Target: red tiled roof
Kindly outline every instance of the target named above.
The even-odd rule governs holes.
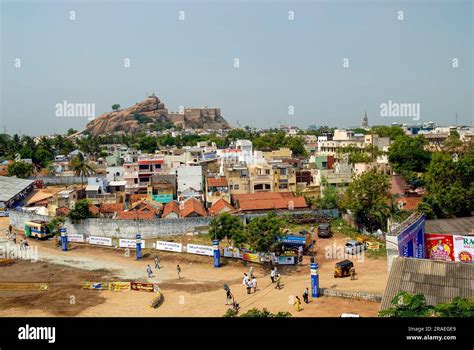
[[[130,194],[130,203],[134,203],[139,201],[145,198],[147,198],[147,194]]]
[[[162,217],[165,217],[172,212],[175,212],[179,217],[180,213],[179,203],[178,205],[178,203],[174,201],[170,201],[165,205],[163,210]]]
[[[134,211],[121,211],[117,212],[117,219],[122,220],[136,220],[137,218],[140,220],[148,220],[156,218],[154,212],[136,211],[132,210]]]
[[[124,203],[102,203],[100,206],[100,212],[103,213],[111,213],[121,211],[125,210],[124,209]]]
[[[277,209],[289,209],[291,208],[296,209],[307,208],[308,206],[304,197],[293,197],[289,198],[264,199],[240,200],[236,203],[239,210],[246,211],[268,210]]]
[[[66,207],[61,207],[56,209],[56,215],[59,216],[68,216],[70,212],[70,209]]]
[[[232,195],[233,201],[248,200],[257,200],[278,199],[285,198],[294,197],[292,193],[290,192],[255,192],[257,193],[243,194],[238,194]]]
[[[94,215],[95,215],[99,214],[100,210],[99,209],[96,205],[91,204],[90,206],[89,204],[89,211]]]
[[[210,187],[227,187],[228,185],[228,183],[226,177],[207,177],[207,186]]]
[[[207,216],[207,214],[206,210],[203,206],[202,202],[195,199],[195,198],[191,198],[189,199],[183,203],[183,206],[181,210],[181,217],[186,217],[194,213],[198,214],[200,216]]]
[[[402,210],[415,210],[417,209],[419,204],[422,200],[422,198],[421,196],[417,197],[405,197],[397,199],[396,200],[397,206],[401,201],[403,204]]]
[[[230,212],[231,211],[235,211],[235,208],[225,200],[223,199],[219,199],[218,201],[213,204],[209,210],[209,214],[212,215],[216,215],[220,214],[223,210],[224,208],[228,208]]]

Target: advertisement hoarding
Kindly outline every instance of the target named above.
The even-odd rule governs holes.
[[[454,261],[454,255],[453,236],[445,234],[425,234],[425,238],[426,258],[433,260],[450,261]]]
[[[157,241],[156,244],[156,249],[158,250],[176,252],[182,252],[182,244],[180,243],[169,242],[161,241]]]
[[[213,256],[213,247],[211,246],[203,245],[191,244],[187,244],[187,253],[202,255],[209,256]]]
[[[89,242],[90,244],[106,246],[112,246],[112,238],[104,237],[90,236],[89,238]]]
[[[398,245],[399,255],[405,257],[421,258],[425,258],[424,230],[425,220],[425,216],[421,215],[417,220],[405,229],[397,236],[398,240]]]
[[[454,260],[465,263],[473,263],[474,249],[474,236],[461,236],[453,235],[454,249]]]

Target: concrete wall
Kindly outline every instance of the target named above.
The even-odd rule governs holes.
[[[68,233],[83,234],[87,236],[116,237],[134,239],[137,232],[137,223],[133,220],[117,220],[101,218],[99,219],[89,219],[83,220],[73,223],[67,218],[64,227],[67,228]],[[208,216],[203,218],[189,218],[169,219],[143,220],[139,222],[138,229],[144,239],[163,237],[191,232],[197,227],[208,226],[210,220]],[[33,220],[39,220],[50,221],[51,217],[17,211],[10,211],[10,223],[17,229],[23,230],[25,222]]]
[[[68,217],[63,227],[67,228],[68,233],[83,234],[86,236],[94,236],[118,238],[125,238],[134,239],[138,229],[141,234],[143,239],[163,237],[192,232],[197,228],[201,229],[209,225],[211,217],[199,217],[195,218],[158,219],[152,220],[140,220],[137,229],[137,222],[134,220],[118,220],[105,218],[87,219],[72,223]],[[23,230],[25,222],[33,220],[51,221],[51,217],[13,210],[10,213],[10,222],[16,229]],[[255,214],[239,215],[243,222],[247,223],[250,219],[267,214]],[[333,217],[337,217],[338,213],[337,209],[333,210],[325,210],[321,211]],[[308,211],[293,211],[291,214],[300,214],[317,213],[316,211]],[[284,213],[280,212],[278,215],[290,214],[288,211]]]
[[[41,180],[43,181],[45,185],[66,185],[81,184],[81,177],[79,176],[49,176],[45,177],[31,177],[30,180]],[[87,184],[87,177],[84,177],[83,180],[84,183]]]

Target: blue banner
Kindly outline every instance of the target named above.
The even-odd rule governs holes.
[[[311,289],[312,297],[316,298],[319,297],[319,278],[318,273],[319,267],[318,263],[311,263],[310,267],[311,275]]]
[[[62,251],[67,251],[68,249],[67,231],[67,229],[66,228],[62,228],[60,229],[61,237],[61,241]]]
[[[219,268],[220,266],[220,255],[219,244],[219,240],[213,240],[213,250],[214,262],[214,266],[215,268]]]
[[[136,235],[136,260],[141,260],[142,258],[141,236],[138,232]]]

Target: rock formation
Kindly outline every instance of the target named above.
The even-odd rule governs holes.
[[[94,136],[106,134],[132,133],[147,130],[154,130],[161,124],[168,123],[185,128],[210,129],[225,129],[230,127],[226,120],[221,116],[219,108],[188,108],[176,113],[169,113],[168,110],[158,97],[152,95],[143,101],[125,109],[104,113],[88,123],[84,132],[88,133]]]

